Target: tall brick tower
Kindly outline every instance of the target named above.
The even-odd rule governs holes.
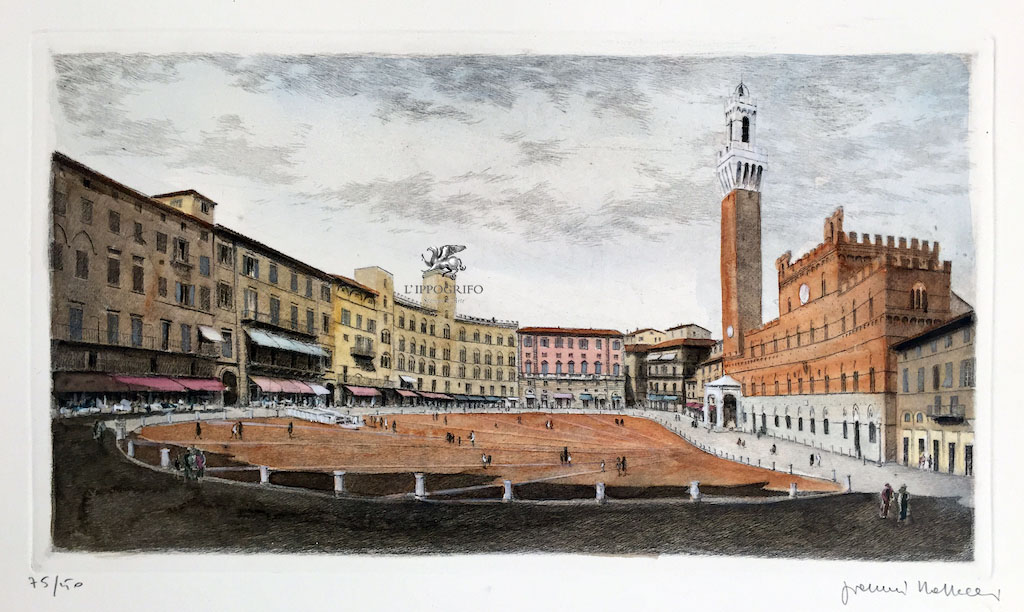
[[[728,142],[718,156],[717,172],[723,196],[721,207],[721,273],[723,352],[725,356],[742,353],[745,349],[743,335],[747,330],[760,326],[762,322],[761,297],[761,236],[760,189],[767,158],[755,145],[757,107],[747,87],[741,82],[729,98],[725,113]]]

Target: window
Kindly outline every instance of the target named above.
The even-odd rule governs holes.
[[[600,339],[596,339],[595,342],[595,346],[596,350],[601,350],[602,348],[602,340]]]
[[[166,277],[158,277],[158,295],[161,297],[167,297],[168,291],[168,283]]]
[[[848,439],[848,424],[844,419],[843,426],[843,437],[844,439]]]
[[[255,317],[258,312],[258,295],[256,291],[252,289],[245,289],[243,296],[244,301],[243,316]]]
[[[918,281],[911,290],[910,295],[910,308],[922,310],[927,313],[928,308],[927,291],[924,284]]]
[[[594,365],[594,372],[597,376],[598,375],[602,374],[602,364],[600,361],[596,361]]]
[[[932,367],[933,389],[939,389],[940,383],[940,370],[939,365],[935,365]]]
[[[242,273],[246,276],[259,279],[259,261],[255,258],[247,255],[243,255],[243,264]]]
[[[315,333],[314,322],[314,311],[310,309],[307,309],[306,314],[306,327],[307,333],[311,334]]]
[[[142,257],[133,257],[132,282],[132,290],[139,293],[144,293],[144,270]]]
[[[203,242],[207,242],[209,236],[207,231],[201,231],[200,234],[200,240]]]
[[[450,327],[446,324],[443,329],[443,338],[448,339],[452,338],[451,337]]]
[[[294,292],[298,292],[298,274],[294,272],[291,272],[290,285],[290,290]]]
[[[209,214],[210,210],[210,205],[209,203],[205,201],[201,201],[200,204],[201,212],[204,214]]]
[[[791,430],[792,426],[791,428],[792,423],[791,416],[787,415],[785,417],[786,428]]]
[[[93,202],[85,198],[81,198],[81,222],[84,224],[92,224],[93,206]]]
[[[158,252],[165,253],[167,252],[167,235],[158,231],[156,234],[156,248]]]
[[[115,345],[119,343],[119,314],[115,312],[107,312],[107,343]]]
[[[541,365],[541,374],[548,374],[549,372],[549,366],[547,361],[543,361]]]
[[[313,287],[313,282],[311,277],[307,277],[306,279],[305,296],[309,298],[313,297],[313,292],[312,285]]]
[[[902,372],[902,391],[905,393],[909,393],[909,370],[905,367]]]
[[[523,346],[527,347],[531,347],[533,344],[532,337],[530,336],[526,336],[523,340]],[[465,338],[460,338],[463,339]]]
[[[588,340],[586,339],[580,339],[578,344],[578,348],[581,350],[587,350],[589,346]]]
[[[134,222],[133,231],[133,238],[135,243],[140,244],[145,244],[144,238],[143,225],[139,222]]]
[[[191,326],[187,324],[180,324],[181,340],[181,351],[187,353],[191,352]]]
[[[88,253],[80,250],[76,250],[76,260],[75,277],[82,279],[88,279],[89,265]]]
[[[115,211],[108,211],[108,223],[109,231],[115,234],[119,234],[120,230],[120,214]]]
[[[324,301],[329,303],[331,300],[331,288],[329,284],[321,284],[321,299]]]
[[[588,362],[584,360],[584,361],[581,362],[580,366],[581,368],[580,373],[584,375],[588,373]]]
[[[925,392],[925,369],[922,367],[918,369],[917,378],[917,392]]]
[[[217,303],[219,307],[229,309],[232,307],[232,295],[231,286],[225,283],[218,283],[217,290]]]
[[[136,315],[131,315],[131,345],[134,347],[142,347],[143,327],[143,323],[142,318]]]
[[[231,330],[226,329],[222,329],[221,334],[223,338],[223,342],[221,344],[221,349],[222,357],[227,358],[231,358],[233,354],[233,335]]]
[[[741,140],[745,143],[749,142],[750,134],[750,121],[748,117],[744,116],[741,123]]]
[[[270,306],[270,320],[271,324],[278,325],[280,324],[280,299],[271,295],[269,304]]]
[[[944,374],[942,386],[945,388],[951,388],[953,385],[953,362],[946,362],[944,365]]]
[[[876,427],[874,423],[869,423],[868,431],[869,435],[869,443],[875,443],[876,439]]]
[[[780,417],[777,415],[775,415],[774,418],[774,425],[775,427],[779,427],[780,425]]]
[[[51,269],[56,270],[63,270],[63,249],[61,245],[54,241],[50,246],[50,257]]]
[[[210,260],[208,256],[202,255],[199,258],[199,271],[202,276],[210,276]]]
[[[869,372],[869,391],[873,393],[876,391],[875,369],[870,367]]]
[[[366,324],[366,328],[368,332],[374,333],[376,329],[376,324],[375,320],[367,319]]]
[[[953,343],[953,339],[952,334],[951,334],[944,337],[944,348],[949,348],[951,347]]]
[[[292,330],[298,330],[298,307],[296,304],[292,304],[290,308],[290,326]]]
[[[62,216],[66,214],[67,198],[66,193],[55,192],[53,199],[53,204],[54,214]]]
[[[963,343],[967,343],[971,342],[972,332],[971,328],[968,327],[963,330]]]
[[[968,359],[960,361],[960,387],[973,387],[975,383],[974,366],[974,359]]]
[[[347,326],[351,326],[351,312],[346,309],[342,309],[341,314],[341,323]]]
[[[185,263],[189,263],[189,244],[187,240],[179,237],[174,239],[174,245],[173,260],[178,262]]]
[[[361,314],[357,314],[356,316],[356,320],[355,327],[358,329],[362,329],[363,325],[363,318]]]
[[[233,266],[234,261],[233,258],[233,251],[231,246],[227,244],[221,243],[218,246],[218,259],[219,263],[228,266]]]
[[[614,340],[612,343],[612,349],[615,350],[620,350],[621,345],[619,340]]]
[[[930,342],[931,353],[936,353],[938,349],[938,341],[936,340],[932,340],[931,344]]]
[[[829,433],[829,421],[826,417],[823,420],[823,433],[826,435],[830,434]]]
[[[322,316],[322,334],[330,334],[330,315],[323,313]]]
[[[169,350],[169,337],[171,325],[171,322],[166,320],[161,320],[161,342],[160,346],[162,350]]]
[[[107,279],[108,285],[119,286],[120,280],[120,259],[111,255],[108,259]]]
[[[179,305],[195,306],[195,285],[184,284],[176,281],[176,293],[175,300]]]
[[[814,418],[810,418],[809,421],[809,429],[812,434],[816,434],[816,422]]]
[[[73,341],[81,341],[83,337],[83,311],[81,307],[73,305],[69,307],[69,339]]]
[[[619,376],[620,374],[620,364],[617,363],[613,365],[613,375],[615,376]]]

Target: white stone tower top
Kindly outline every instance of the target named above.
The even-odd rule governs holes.
[[[767,157],[756,145],[757,104],[751,96],[749,88],[741,81],[727,102],[725,116],[728,139],[724,149],[718,153],[717,173],[723,197],[736,189],[742,189],[759,192],[764,170],[767,166]]]

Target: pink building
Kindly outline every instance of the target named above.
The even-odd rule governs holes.
[[[544,327],[529,327],[518,330],[520,338],[519,347],[520,389],[526,406],[540,409],[561,408],[620,408],[624,406],[624,368],[623,335],[620,331],[607,329]]]

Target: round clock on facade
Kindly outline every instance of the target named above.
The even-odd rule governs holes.
[[[806,284],[802,284],[799,289],[799,297],[801,304],[806,304],[809,299],[809,286]]]
[[[728,326],[726,332],[727,336],[731,338],[732,336],[733,338],[734,330],[732,326]]]

